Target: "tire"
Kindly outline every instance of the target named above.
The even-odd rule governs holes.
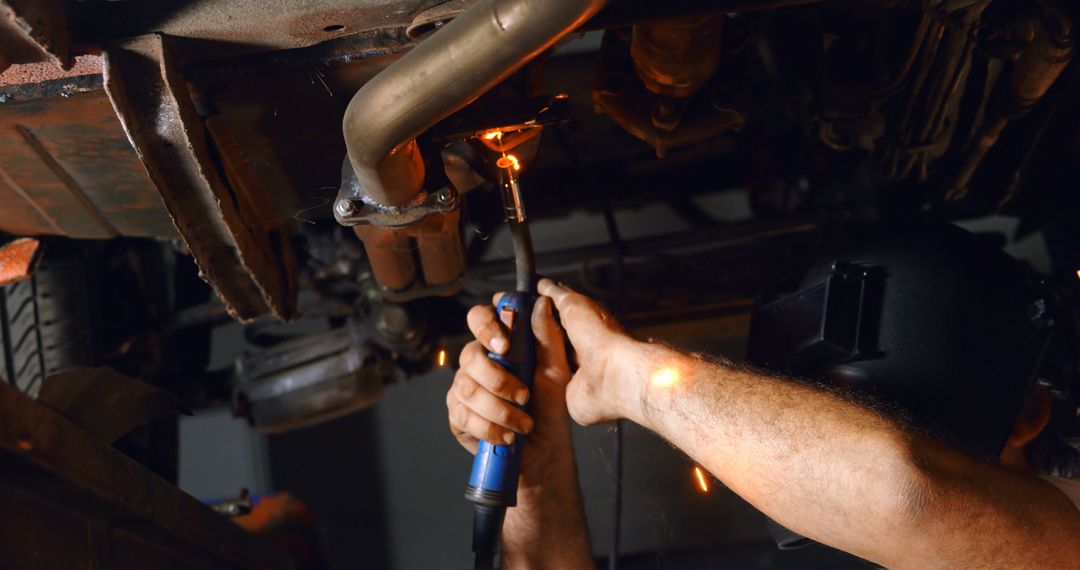
[[[46,377],[69,368],[96,365],[94,327],[91,314],[93,289],[88,281],[88,266],[82,256],[62,251],[47,251],[40,266],[30,279],[0,287],[0,373],[7,382],[34,398]]]
[[[36,397],[45,378],[70,368],[107,365],[124,374],[155,384],[160,381],[156,364],[147,362],[156,349],[134,351],[125,358],[116,356],[115,346],[132,338],[154,344],[156,323],[153,318],[168,302],[166,293],[172,272],[162,264],[164,254],[159,244],[143,241],[101,243],[55,239],[47,241],[42,262],[30,279],[0,287],[0,378],[31,397]],[[138,427],[114,443],[115,447],[167,480],[176,481],[178,450],[178,425],[176,417],[162,417]],[[149,276],[150,281],[143,281],[139,276]]]

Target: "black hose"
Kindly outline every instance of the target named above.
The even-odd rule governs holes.
[[[494,555],[490,553],[476,553],[474,565],[474,570],[494,570]]]
[[[494,570],[494,563],[506,510],[504,506],[481,505],[477,504],[474,509],[473,536],[473,550],[475,554],[474,570]]]
[[[619,556],[621,537],[622,493],[622,454],[623,424],[622,420],[615,420],[612,447],[612,458],[614,477],[612,492],[613,496],[612,527],[611,543],[608,561],[608,570],[617,570],[619,566]]]
[[[608,570],[618,570],[621,539],[621,523],[623,502],[622,483],[623,464],[622,453],[625,426],[622,420],[615,420],[614,425],[611,455],[613,476],[612,495],[612,530],[608,564]],[[625,309],[625,248],[611,202],[606,194],[601,194],[604,220],[611,240],[614,268],[614,276],[615,284],[613,297],[611,301],[617,315]]]
[[[536,260],[530,231],[526,222],[511,222],[509,224],[511,230],[515,259],[517,291],[527,293],[536,293]]]

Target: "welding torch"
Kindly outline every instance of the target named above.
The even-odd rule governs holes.
[[[516,174],[520,167],[516,159],[503,155],[497,164],[503,175],[502,196],[506,219],[511,231],[515,256],[516,276],[516,291],[503,294],[496,307],[499,319],[509,330],[509,347],[502,356],[489,351],[488,357],[510,372],[531,391],[535,369],[535,340],[531,324],[532,310],[536,300],[535,256]],[[518,436],[511,445],[497,445],[481,440],[474,461],[465,496],[474,503],[473,544],[476,570],[493,568],[506,509],[516,505],[518,482],[521,463],[522,437]]]

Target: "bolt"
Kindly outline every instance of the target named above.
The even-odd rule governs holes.
[[[452,203],[454,197],[452,191],[448,188],[443,188],[436,193],[436,199],[440,204],[445,205]]]
[[[342,217],[350,216],[355,212],[355,208],[351,201],[345,199],[341,199],[336,202],[334,207],[337,214]]]
[[[410,327],[409,317],[405,309],[401,305],[387,303],[380,306],[375,321],[376,329],[385,336],[396,337],[402,336],[406,334]]]

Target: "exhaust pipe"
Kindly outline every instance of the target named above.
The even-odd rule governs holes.
[[[480,0],[364,85],[350,101],[342,124],[348,155],[341,188],[334,211],[339,224],[356,226],[356,233],[364,242],[374,275],[388,300],[402,300],[429,295],[453,295],[459,290],[465,267],[458,221],[456,196],[449,189],[424,193],[425,166],[415,137],[476,99],[591,18],[608,0]],[[416,249],[423,275],[417,273],[412,250]]]
[[[415,139],[433,125],[467,105],[584,23],[605,4],[607,0],[480,0],[370,81],[352,99],[344,116],[343,129],[350,163],[360,186],[371,201],[385,207],[400,207],[416,197],[422,189],[425,172],[423,160]]]

